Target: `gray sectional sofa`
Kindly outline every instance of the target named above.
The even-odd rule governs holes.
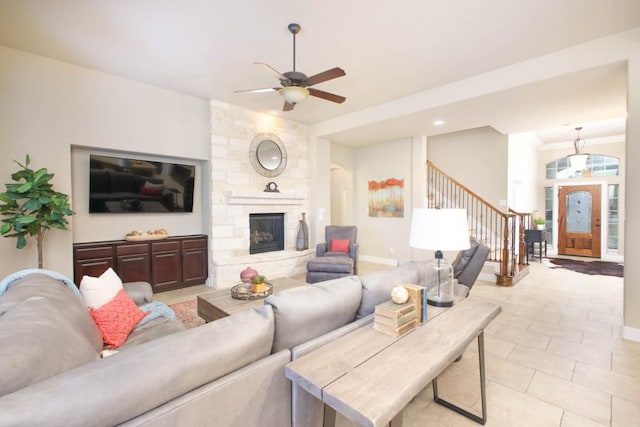
[[[372,321],[375,305],[388,299],[393,286],[406,283],[420,283],[419,263],[357,277],[352,276],[287,290],[268,297],[260,308],[250,309],[196,328],[184,330],[180,327],[167,326],[171,321],[160,318],[148,323],[144,331],[135,329],[119,353],[100,359],[101,339],[81,299],[58,281],[35,273],[13,283],[0,299],[0,426],[109,426],[113,425],[178,426],[317,426],[322,424],[322,405],[303,390],[295,388],[283,374],[287,363],[352,330]],[[146,340],[139,337],[145,333],[154,335],[154,339]],[[164,327],[166,334],[151,330]]]

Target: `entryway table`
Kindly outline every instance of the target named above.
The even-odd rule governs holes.
[[[486,405],[483,330],[501,311],[501,306],[468,298],[449,308],[428,307],[428,321],[405,335],[395,338],[378,332],[369,324],[349,333],[310,353],[288,364],[285,368],[285,374],[291,381],[325,403],[325,425],[334,425],[336,411],[359,425],[373,427],[391,425],[395,427],[402,425],[402,411],[411,400],[432,381],[435,401],[482,424],[486,423]],[[441,399],[438,395],[437,378],[451,363],[461,355],[469,344],[477,337],[478,343],[482,412],[482,416],[478,416]]]

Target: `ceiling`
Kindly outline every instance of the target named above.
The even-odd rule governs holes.
[[[563,0],[559,1],[519,0],[452,1],[412,0],[373,3],[369,0],[325,0],[321,2],[298,0],[236,0],[232,2],[160,0],[3,0],[0,4],[0,44],[199,97],[210,98],[305,123],[318,124],[450,84],[635,27],[640,26],[640,2],[636,0]],[[428,135],[488,125],[506,133],[536,131],[543,141],[562,141],[577,123],[610,123],[613,128],[600,124],[599,133],[624,133],[623,119],[626,113],[626,66],[622,62],[544,80],[432,108],[362,126],[346,127],[325,135],[336,142],[354,146],[415,135]],[[347,75],[313,87],[347,97],[346,103],[338,104],[311,97],[289,112],[280,112],[283,102],[277,93],[234,93],[238,90],[278,86],[277,78],[252,63],[263,61],[283,73],[292,69],[292,37],[286,26],[295,21],[303,27],[297,38],[296,68],[309,76],[339,65]],[[445,127],[433,128],[433,118],[445,119]],[[587,125],[582,136],[590,137]]]

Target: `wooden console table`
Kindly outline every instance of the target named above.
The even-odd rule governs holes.
[[[483,329],[502,311],[499,305],[467,299],[448,309],[438,309],[428,306],[432,314],[429,321],[401,337],[393,338],[374,330],[370,323],[288,364],[285,369],[285,374],[291,381],[325,403],[325,426],[334,424],[336,410],[352,421],[363,426],[400,426],[402,422],[402,411],[411,400],[432,381],[435,401],[482,424],[486,423],[486,404]],[[482,403],[482,416],[477,416],[438,397],[437,378],[466,348],[476,337],[478,342],[481,395]]]

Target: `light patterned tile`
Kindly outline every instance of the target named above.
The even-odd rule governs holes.
[[[589,313],[588,320],[590,321],[597,322],[606,323],[610,324],[614,326],[621,326],[623,323],[622,315],[618,314],[614,314],[594,312],[593,311]]]
[[[520,364],[527,367],[566,379],[571,379],[575,365],[575,361],[569,358],[553,354],[543,350],[540,350],[522,345],[517,345],[507,359],[509,361]]]
[[[608,423],[604,424],[585,418],[581,416],[565,410],[562,420],[561,427],[606,427],[610,425]]]
[[[486,329],[487,333],[494,334],[501,326],[506,325],[523,329],[527,329],[533,321],[531,318],[525,317],[503,312],[496,318],[492,321]]]
[[[611,427],[623,427],[640,426],[640,405],[636,403],[632,402],[613,396],[612,401],[612,420]]]
[[[581,329],[552,322],[545,320],[534,320],[527,330],[548,336],[561,338],[568,341],[576,342],[580,342],[582,338],[583,332]]]
[[[598,335],[585,332],[583,338],[582,343],[593,347],[611,351],[614,353],[622,355],[627,355],[640,356],[640,343],[624,340],[619,337],[615,337],[609,338]]]
[[[556,405],[541,400],[523,393],[517,392],[512,389],[490,381],[487,388],[487,396],[488,418],[487,427],[558,427],[560,424],[563,410]],[[429,422],[423,425],[429,425],[440,426],[441,424]]]
[[[525,392],[535,372],[534,368],[526,367],[519,363],[512,362],[486,353],[485,358],[485,370],[487,379],[513,389],[520,392]],[[477,353],[469,357],[465,357],[459,362],[460,366],[469,372],[478,375],[479,369],[479,358]]]
[[[598,389],[630,401],[640,404],[640,382],[637,377],[630,376],[599,368],[579,362],[577,363],[573,378],[573,382]]]
[[[547,351],[554,354],[572,359],[605,369],[610,369],[611,365],[612,354],[610,351],[599,349],[583,344],[568,341],[556,338],[552,338]]]
[[[614,326],[609,323],[597,322],[591,321],[586,318],[578,320],[568,320],[564,317],[559,323],[559,325],[574,328],[578,328],[585,332],[589,333],[593,335],[600,335],[606,337],[613,337],[613,330]]]
[[[503,339],[484,333],[485,353],[504,359],[508,356],[515,346],[514,342]],[[478,354],[477,340],[474,340],[468,347],[464,353],[467,354],[471,357]]]
[[[611,395],[607,393],[550,375],[537,371],[526,394],[558,406],[577,414],[605,425],[609,423],[611,412]]]
[[[504,340],[513,342],[517,344],[523,344],[533,348],[542,350],[546,349],[551,338],[547,335],[540,334],[510,325],[503,324],[497,329],[493,335]]]
[[[552,323],[555,322],[555,323],[559,322],[562,317],[562,313],[558,312],[549,311],[549,307],[545,307],[545,310],[541,312],[539,308],[521,307],[516,311],[516,315],[532,319],[544,319],[548,322]]]
[[[632,355],[622,355],[614,353],[612,361],[612,371],[623,374],[639,378],[640,382],[640,356]]]

